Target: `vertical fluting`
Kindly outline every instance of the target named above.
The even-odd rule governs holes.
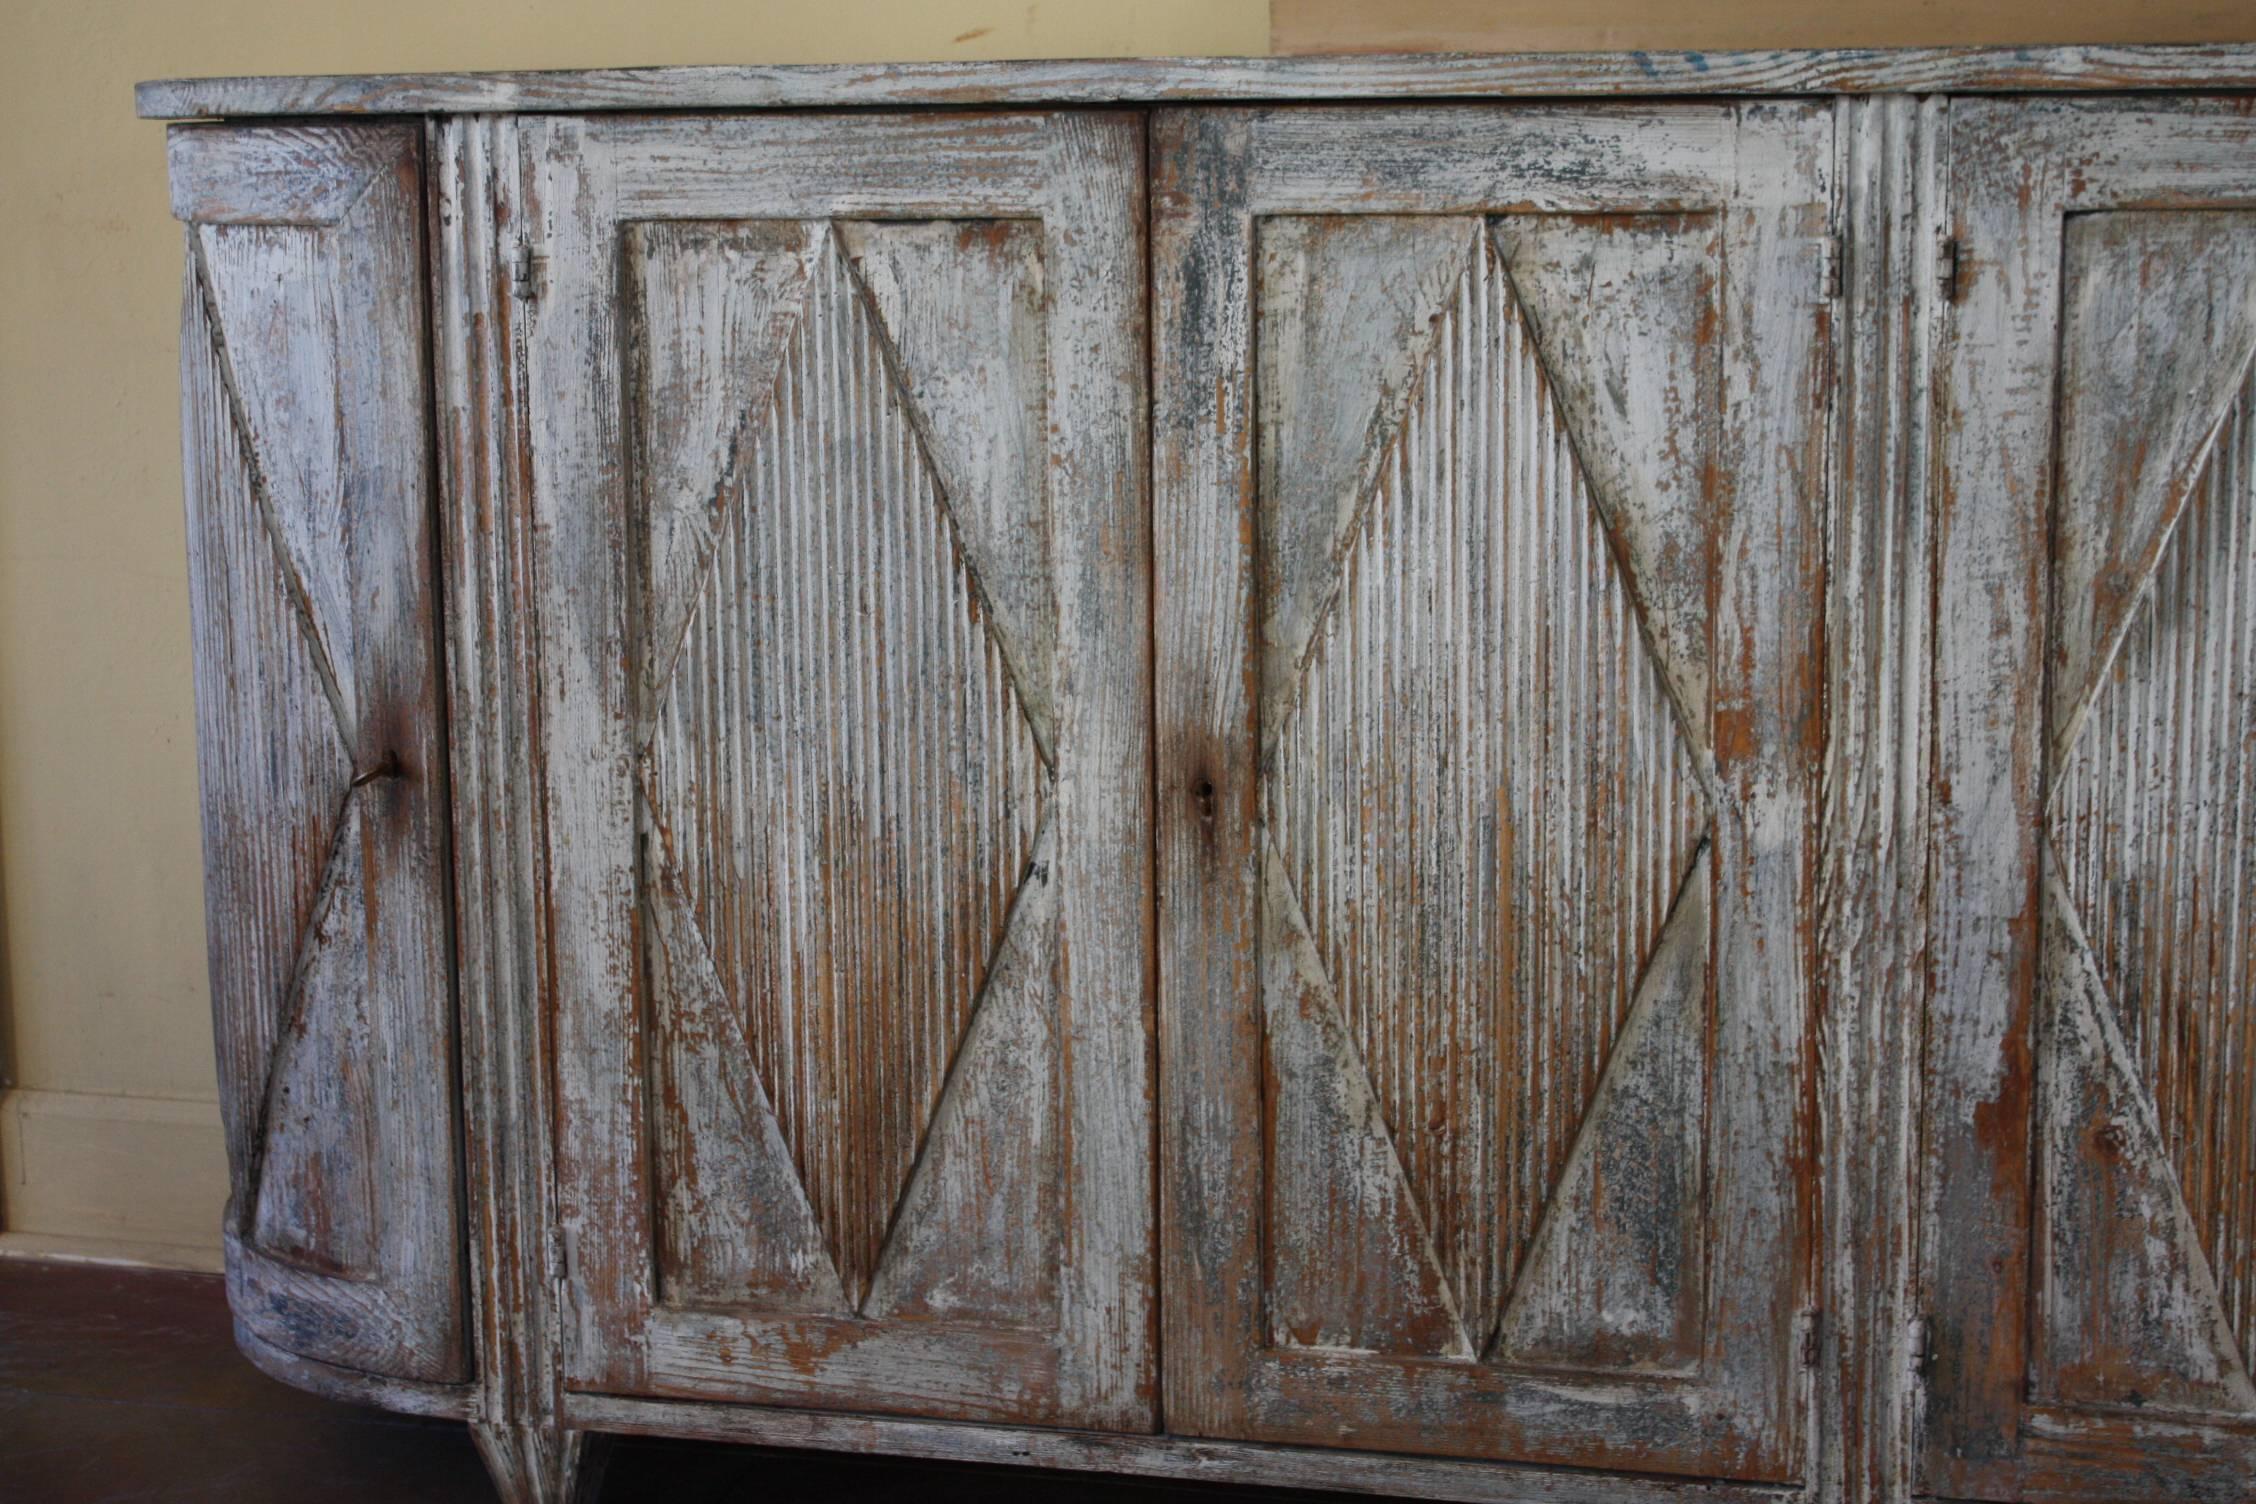
[[[652,802],[725,989],[743,1010],[757,1068],[850,1298],[863,1297],[1031,855],[1047,777],[904,399],[888,369],[874,314],[832,239],[821,253],[763,414],[745,428],[747,452],[722,491],[713,558],[659,709],[648,760]]]
[[[2256,952],[2246,931],[2256,916],[2256,517],[2256,368],[2252,368],[2231,405],[2053,787],[2050,833],[2098,965],[2154,1103],[2197,1235],[2211,1260],[2224,1310],[2244,1354],[2256,1351],[2256,1059]]]
[[[1338,586],[1311,643],[1297,700],[1279,739],[1266,795],[1271,827],[1449,1282],[1478,1343],[1490,1333],[1586,1112],[1673,897],[1706,826],[1705,800],[1561,412],[1503,267],[1483,236],[1439,319],[1392,448],[1379,466],[1344,551]]]

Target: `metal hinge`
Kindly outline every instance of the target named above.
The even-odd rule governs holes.
[[[1956,236],[1948,236],[1941,241],[1937,249],[1937,292],[1944,304],[1954,304],[1960,296],[1964,255],[1962,244]]]
[[[513,296],[525,301],[535,301],[541,294],[546,272],[547,258],[536,250],[532,239],[520,239],[515,246],[510,259],[511,285]]]
[[[1818,260],[1819,302],[1829,303],[1839,299],[1843,294],[1844,262],[1843,241],[1839,234],[1830,234],[1818,239]]]

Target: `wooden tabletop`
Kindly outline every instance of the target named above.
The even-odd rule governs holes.
[[[1062,105],[1407,98],[1493,98],[2225,89],[2256,89],[2256,44],[1797,51],[1418,54],[1222,58],[691,66],[559,71],[207,78],[146,81],[135,90],[138,114],[148,118],[907,106]]]

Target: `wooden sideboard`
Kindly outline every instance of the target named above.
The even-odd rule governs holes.
[[[293,1384],[470,1423],[507,1499],[587,1496],[606,1433],[643,1432],[1475,1500],[2249,1500],[2256,1492],[2256,47],[955,64],[159,82],[139,100],[171,128],[173,210],[186,225],[183,400],[216,1033],[231,1162],[229,1284],[244,1350]]]

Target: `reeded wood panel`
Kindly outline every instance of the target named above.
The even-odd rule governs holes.
[[[962,123],[904,117],[845,122],[558,122],[545,148],[541,208],[554,280],[534,311],[538,486],[559,527],[548,737],[568,770],[550,795],[569,832],[557,882],[573,921],[560,1024],[562,1159],[579,1315],[568,1371],[584,1387],[1000,1419],[1133,1425],[1147,1412],[1144,1014],[1141,498],[1133,133],[1114,120],[1026,117]],[[1004,164],[991,173],[949,160],[952,150]],[[568,530],[617,540],[581,554]]]
[[[177,210],[189,224],[183,336],[184,418],[213,994],[233,1192],[226,1224],[236,1316],[263,1342],[289,1353],[407,1379],[452,1380],[464,1374],[444,821],[422,328],[419,166],[415,134],[397,127],[175,131],[171,141]]]
[[[1160,134],[1160,648],[1166,1169],[1173,1195],[1170,1422],[1198,1434],[1769,1479],[1794,1476],[1792,1383],[1807,1142],[1796,1081],[1805,1050],[1816,567],[1803,510],[1819,495],[1829,121],[1807,111],[1316,110],[1166,115]]]
[[[1479,219],[1272,219],[1263,224],[1262,375],[1282,407],[1260,436],[1273,481],[1264,493],[1265,537],[1301,541],[1329,515],[1349,519],[1322,553],[1338,563],[1312,581],[1319,604],[1277,603],[1272,644],[1292,666],[1265,686],[1271,742],[1262,794],[1285,901],[1269,946],[1313,946],[1318,985],[1354,1047],[1344,1066],[1368,1078],[1407,1187],[1416,1260],[1434,1259],[1438,1353],[1485,1354],[1708,823],[1705,787],[1580,462],[1566,413],[1488,225]],[[1283,1340],[1333,1341],[1362,1325],[1336,1254],[1298,1234],[1333,1184],[1301,1181],[1299,1136],[1280,1137],[1270,1256],[1290,1291],[1273,1314]],[[1349,286],[1385,287],[1390,269],[1455,264],[1454,285],[1429,309],[1404,299],[1406,319],[1295,338]],[[1292,458],[1342,432],[1386,435],[1338,500],[1321,473],[1288,490]],[[1354,384],[1363,360],[1399,360],[1387,343],[1412,342],[1398,411]],[[1711,224],[1680,247],[1683,291],[1699,298],[1716,248]],[[1713,411],[1715,383],[1695,362],[1683,407]],[[1376,406],[1364,424],[1298,396],[1311,386],[1337,404]],[[1692,422],[1682,442],[1695,466],[1714,427]],[[1653,232],[1632,222],[1610,228],[1628,241]],[[1313,614],[1304,642],[1288,624]]]
[[[2235,1496],[2247,1483],[2256,1436],[2250,1283],[2256,1279],[2255,963],[2248,937],[2256,902],[2256,625],[2256,442],[2249,437],[2256,338],[2256,187],[2247,119],[2214,108],[1980,106],[1956,111],[1953,209],[1969,243],[1999,246],[1988,264],[1974,260],[1945,345],[1954,407],[1945,456],[1955,487],[1941,609],[1963,629],[1943,642],[1942,682],[1989,707],[1953,725],[1952,796],[1997,824],[1951,852],[1944,960],[1930,1015],[1938,1079],[1935,1190],[1953,1233],[1929,1252],[1939,1303],[1938,1468],[1950,1489],[1987,1497]],[[1979,636],[1970,624],[2024,599],[2033,615]],[[2006,392],[2046,393],[2047,402],[2005,412]]]
[[[661,668],[644,773],[661,902],[686,900],[731,1016],[736,1016],[849,1309],[860,1307],[1027,872],[1050,781],[996,637],[985,625],[981,588],[919,437],[919,418],[891,376],[885,335],[834,230],[815,228],[798,310],[766,389],[728,423],[735,444],[714,480],[715,537],[680,643],[650,642]],[[1026,532],[1047,535],[1039,486],[989,505],[1018,507]],[[695,275],[646,257],[644,282],[686,283]],[[701,359],[709,352],[678,326],[656,337]],[[1021,279],[1038,287],[1024,234],[1019,236]],[[679,1195],[712,1199],[694,1180]],[[661,624],[681,613],[653,604]]]
[[[2249,1075],[2256,1054],[2256,594],[2256,214],[2124,213],[2072,218],[2067,231],[2061,475],[2055,550],[2058,634],[2049,713],[2056,749],[2048,802],[2048,846],[2160,1134],[2239,1364],[2220,1353],[2238,1408],[2256,1410],[2243,1365],[2256,1344],[2256,1094]],[[2160,288],[2141,269],[2169,266]]]
[[[1046,406],[1040,227],[1004,220],[888,224],[774,220],[650,222],[629,229],[626,252],[645,474],[647,706],[640,772],[647,825],[645,894],[665,963],[656,969],[660,1290],[675,1305],[876,1315],[906,1307],[1013,1324],[1041,1321],[1059,1253],[1055,1195],[1053,905],[1029,897],[1049,880],[1033,856],[1052,781],[1012,660],[1050,662],[1055,614],[1046,578],[1050,513],[1038,446]],[[952,1082],[982,1110],[943,1126],[1006,1153],[934,1143],[935,1115]],[[993,599],[1017,605],[1009,638]],[[981,1088],[1000,1068],[1013,1086]]]

